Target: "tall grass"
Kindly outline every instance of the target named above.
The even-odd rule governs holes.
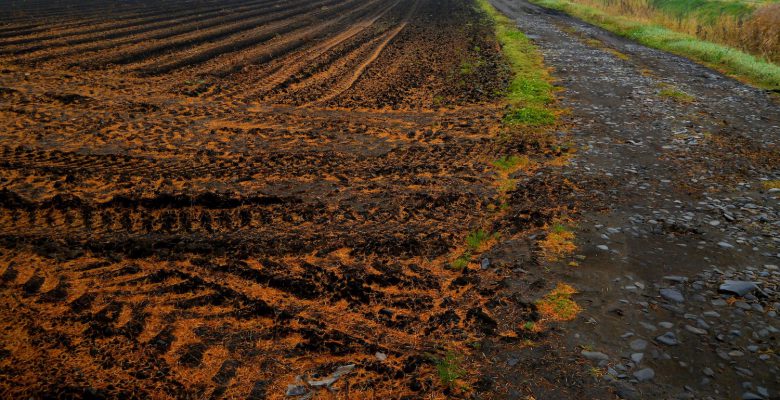
[[[657,48],[688,57],[728,74],[766,89],[780,90],[780,65],[745,52],[735,47],[701,39],[696,35],[678,31],[662,24],[660,19],[653,19],[657,9],[650,7],[646,0],[530,0],[533,2],[549,8],[560,10],[648,46]],[[756,40],[764,40],[766,46],[774,46],[776,52],[776,38],[768,38],[761,34],[756,34]],[[762,23],[762,29],[772,32],[780,28],[775,24],[771,26]],[[756,18],[758,12],[763,12],[763,7],[751,14],[751,18]],[[771,13],[761,18],[778,18],[775,14]],[[776,3],[764,7],[777,7]],[[644,8],[639,6],[645,4]]]
[[[780,62],[780,3],[756,3],[737,0],[570,0],[576,3],[598,8],[610,14],[624,16],[644,22],[659,25],[703,40],[730,46],[776,63]]]

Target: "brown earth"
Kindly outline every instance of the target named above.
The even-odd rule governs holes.
[[[528,296],[518,296],[518,281],[507,283],[513,269],[538,265],[528,233],[542,228],[561,212],[554,199],[573,190],[565,181],[520,177],[520,188],[509,195],[509,210],[502,214],[492,159],[518,152],[534,157],[556,156],[544,144],[515,137],[503,141],[501,93],[510,77],[488,21],[467,0],[299,1],[250,0],[112,3],[86,0],[77,2],[12,2],[0,25],[0,179],[0,397],[279,398],[299,376],[326,377],[340,365],[355,364],[356,369],[333,385],[337,397],[413,398],[470,395],[499,396],[505,391],[470,375],[460,381],[472,388],[449,387],[436,376],[436,360],[449,351],[464,356],[468,371],[489,363],[472,350],[478,342],[516,343],[525,338],[540,339],[545,333],[530,334],[516,324],[537,318],[532,295],[551,286],[543,278],[522,287]],[[462,272],[447,267],[463,249],[468,232],[500,230],[510,248],[485,271],[476,256]],[[588,379],[571,375],[563,378],[554,376],[528,377],[540,381]]]

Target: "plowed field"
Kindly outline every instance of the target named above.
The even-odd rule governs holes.
[[[489,227],[497,190],[489,162],[501,154],[496,142],[503,110],[498,99],[509,75],[488,21],[466,0],[183,1],[7,2],[0,27],[0,328],[0,392],[5,397],[191,397],[281,398],[298,377],[326,377],[340,365],[355,364],[355,370],[332,386],[345,398],[423,397],[447,390],[436,376],[432,355],[497,333],[497,324],[486,307],[496,290],[495,281],[447,268],[471,231]]]

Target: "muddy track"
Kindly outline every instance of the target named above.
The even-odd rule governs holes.
[[[621,398],[776,398],[780,395],[778,347],[780,275],[777,268],[780,252],[780,205],[777,191],[766,183],[780,178],[780,106],[773,94],[750,87],[682,58],[641,46],[570,17],[517,0],[493,0],[496,7],[513,18],[541,49],[559,81],[563,105],[571,110],[572,140],[581,148],[568,173],[584,189],[605,178],[613,182],[608,190],[592,189],[599,195],[581,215],[579,268],[561,268],[583,292],[578,301],[586,305],[583,315],[570,327],[567,342],[574,349],[605,353],[604,359],[593,358],[592,364],[604,372],[603,382],[613,385]],[[738,295],[720,289],[727,280],[755,281],[758,288]]]

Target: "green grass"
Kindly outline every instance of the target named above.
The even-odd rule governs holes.
[[[497,238],[498,234],[496,233],[490,233],[480,229],[469,234],[466,239],[466,243],[470,250],[475,251],[479,249],[483,244],[492,239]]]
[[[544,108],[528,107],[522,107],[520,108],[515,108],[504,117],[503,122],[509,124],[522,124],[532,126],[543,126],[555,124],[556,119],[555,115],[549,110]]]
[[[465,376],[465,370],[460,366],[461,362],[460,357],[452,351],[448,351],[444,357],[445,358],[434,359],[437,373],[441,382],[445,385],[451,387],[455,386],[457,380]]]
[[[467,267],[470,261],[470,253],[467,252],[462,255],[452,262],[450,264],[450,269],[457,271],[463,270],[463,269]]]
[[[506,172],[513,171],[516,167],[528,162],[526,157],[525,159],[515,155],[510,156],[504,156],[492,162],[492,165],[501,170]]]
[[[494,22],[496,36],[513,74],[513,77],[504,94],[506,99],[510,105],[510,110],[504,118],[504,122],[511,125],[545,126],[554,124],[557,119],[550,106],[554,100],[554,88],[550,81],[549,75],[538,50],[528,38],[519,30],[515,26],[514,22],[499,12],[489,4],[487,0],[477,0],[478,7]]]
[[[680,18],[693,16],[700,20],[710,22],[714,22],[724,14],[736,17],[744,17],[750,14],[756,8],[753,4],[742,1],[700,0],[651,0],[650,3],[656,8],[670,15]]]
[[[660,90],[659,92],[659,96],[671,99],[681,103],[691,103],[696,99],[689,94],[672,87],[668,87]]]
[[[730,47],[697,39],[689,35],[673,31],[660,26],[641,23],[626,17],[610,15],[596,8],[574,3],[566,0],[531,0],[532,2],[548,8],[559,10],[618,34],[648,46],[664,50],[687,57],[762,88],[776,90],[780,89],[780,66],[760,59],[754,56]]]

